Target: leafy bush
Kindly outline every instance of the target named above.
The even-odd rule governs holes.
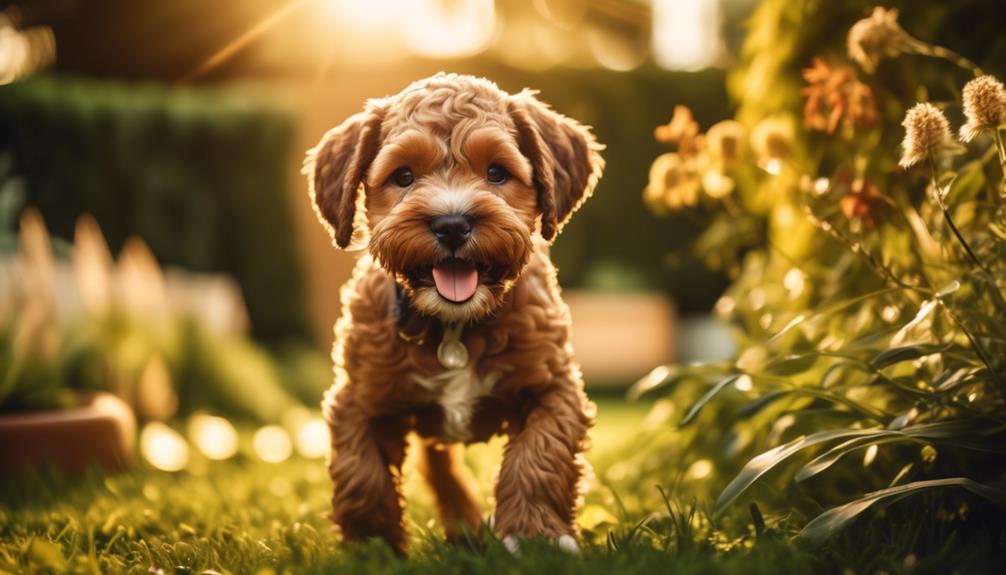
[[[735,361],[703,366],[661,366],[637,384],[636,393],[660,391],[663,421],[677,415],[678,429],[657,431],[672,447],[640,472],[652,476],[669,464],[686,470],[678,480],[692,482],[701,495],[717,495],[714,518],[755,485],[761,502],[808,520],[800,534],[809,539],[823,539],[865,512],[926,491],[927,507],[936,519],[961,524],[1003,515],[973,496],[1006,505],[1006,387],[1006,201],[1002,125],[1006,120],[1006,92],[967,58],[919,39],[900,25],[897,11],[882,9],[857,14],[834,3],[766,1],[758,8],[745,50],[747,65],[731,79],[740,102],[737,120],[716,124],[703,135],[684,108],[656,136],[678,149],[655,160],[645,198],[658,213],[694,206],[708,217],[709,227],[694,245],[710,264],[732,272],[735,282],[717,305],[717,312],[734,322],[743,349]],[[957,119],[962,112],[982,133],[965,147],[951,134],[945,112]],[[931,18],[983,5],[972,1],[961,6],[905,4]],[[841,48],[828,42],[829,29],[841,32]],[[701,486],[714,468],[721,475]],[[692,405],[676,415],[674,405]],[[802,83],[792,72],[802,67]]]

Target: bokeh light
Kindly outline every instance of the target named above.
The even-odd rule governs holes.
[[[360,56],[369,60],[391,60],[409,53],[428,58],[454,58],[475,55],[485,50],[493,39],[496,29],[495,0],[457,0],[450,2],[435,0],[325,0],[323,13],[333,25],[342,29],[346,37],[340,39],[354,38],[354,42],[339,43],[340,48],[361,51]]]
[[[437,0],[414,0],[405,4],[410,8],[403,15],[403,20],[406,24],[401,28],[406,45],[418,55],[434,58],[450,58],[476,54],[485,49],[492,38],[495,27],[495,13],[494,0],[468,0],[449,2]]]
[[[296,440],[296,446],[297,450],[302,456],[312,458],[324,457],[329,452],[330,438],[327,424],[320,416],[309,420],[302,425],[297,433]]]
[[[685,475],[685,478],[691,480],[697,480],[706,478],[713,472],[713,465],[711,461],[707,459],[700,459],[690,465]]]
[[[653,56],[657,63],[666,69],[695,71],[708,67],[718,62],[723,49],[720,28],[720,0],[654,0],[652,18],[652,46]]]
[[[290,457],[293,448],[290,436],[285,429],[277,425],[267,425],[257,430],[253,437],[253,447],[255,452],[259,458],[266,462],[273,463],[279,463],[285,461]]]
[[[735,388],[739,391],[745,392],[753,390],[753,380],[749,375],[745,374],[737,378],[734,384]]]
[[[188,435],[197,448],[208,458],[216,460],[224,460],[234,456],[238,448],[239,438],[234,426],[227,420],[223,418],[206,414],[196,414],[191,417],[188,424]]]
[[[165,471],[179,471],[185,468],[189,461],[189,447],[182,435],[161,422],[152,422],[145,425],[141,433],[140,442],[141,452],[146,460],[156,468]]]
[[[8,12],[0,12],[0,85],[8,84],[46,67],[54,61],[56,49],[53,31],[47,26],[39,26],[21,30],[16,28]]]
[[[877,455],[880,447],[876,444],[871,444],[867,449],[864,454],[863,461],[863,466],[867,467],[871,465],[875,459]]]

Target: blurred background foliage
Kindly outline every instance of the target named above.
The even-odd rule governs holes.
[[[256,336],[273,341],[308,335],[301,259],[298,254],[287,190],[287,170],[295,155],[292,149],[293,116],[279,104],[230,92],[174,91],[153,83],[133,85],[74,77],[37,77],[5,87],[0,102],[0,144],[13,160],[13,170],[24,183],[26,203],[39,209],[54,236],[70,238],[79,215],[89,213],[96,219],[116,254],[130,236],[141,236],[162,264],[230,274],[240,283]]]

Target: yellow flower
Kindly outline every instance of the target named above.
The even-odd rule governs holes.
[[[742,124],[733,120],[726,120],[718,123],[709,128],[705,136],[706,150],[713,165],[722,166],[732,163],[740,159],[744,155],[745,135],[745,130]]]
[[[952,146],[952,138],[947,119],[941,110],[929,103],[919,103],[908,110],[902,124],[906,129],[906,134],[902,145],[903,149],[902,157],[899,163],[902,167],[907,168],[928,158],[933,159]]]
[[[964,112],[968,120],[960,130],[960,139],[965,142],[969,142],[979,135],[983,130],[996,130],[1006,119],[1006,90],[1001,82],[992,76],[986,75],[973,79],[967,83],[963,91]]]
[[[848,32],[847,41],[848,56],[855,61],[868,73],[873,73],[880,60],[886,57],[896,57],[904,50],[909,37],[897,22],[898,10],[879,7],[874,7],[870,16],[860,20],[853,25]]]
[[[794,128],[791,120],[783,117],[765,118],[755,126],[751,136],[751,146],[758,159],[758,166],[774,175],[780,173],[782,168],[782,161],[789,155],[794,139]]]
[[[732,193],[736,186],[735,181],[730,177],[719,170],[714,168],[707,171],[703,174],[702,181],[702,186],[707,195],[714,199],[721,199]]]
[[[694,206],[698,201],[700,189],[700,181],[692,163],[676,153],[665,153],[654,160],[649,173],[649,183],[644,192],[644,200],[656,211],[661,212],[667,209],[674,210],[684,207]]]

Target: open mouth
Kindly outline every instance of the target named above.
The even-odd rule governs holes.
[[[465,259],[452,257],[444,259],[433,265],[422,266],[407,274],[410,281],[415,287],[434,287],[441,297],[453,303],[464,303],[473,297],[480,283],[487,284],[499,283],[504,273],[504,269],[481,264]]]

